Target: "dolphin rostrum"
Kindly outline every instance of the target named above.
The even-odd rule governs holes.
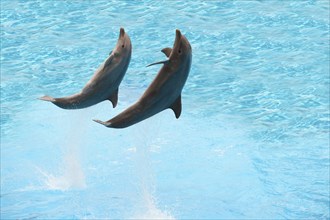
[[[110,52],[109,56],[105,61],[97,70],[82,90],[82,91],[74,95],[61,98],[54,98],[49,96],[45,96],[38,98],[45,101],[49,101],[61,108],[66,109],[79,109],[88,107],[96,104],[105,100],[108,100],[112,102],[113,107],[116,107],[118,99],[118,88],[127,70],[131,57],[132,47],[130,39],[123,28],[120,28],[120,34],[116,45],[114,49]]]
[[[163,65],[156,77],[139,100],[129,108],[113,118],[105,122],[98,120],[93,120],[108,127],[117,128],[124,128],[144,120],[170,107],[174,111],[176,118],[179,118],[181,113],[181,93],[188,76],[190,70],[192,59],[192,50],[190,44],[184,35],[183,36],[179,30],[176,30],[176,35],[173,49],[169,48],[165,48],[161,51],[169,58],[168,60],[155,63],[149,65],[159,64],[163,64]]]

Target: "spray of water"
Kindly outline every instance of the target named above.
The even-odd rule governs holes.
[[[65,154],[58,171],[55,171],[56,175],[49,172],[43,171],[42,169],[38,168],[38,170],[42,175],[44,178],[45,187],[48,189],[55,190],[81,189],[86,187],[85,178],[85,176],[82,170],[81,164],[77,155],[75,151],[71,151],[70,153],[65,153]]]
[[[44,184],[47,189],[57,190],[81,189],[86,187],[85,176],[81,164],[80,157],[81,147],[84,142],[84,139],[86,131],[86,125],[82,124],[86,120],[80,120],[85,117],[86,111],[80,111],[75,114],[70,115],[72,122],[65,138],[61,137],[64,141],[61,147],[63,149],[63,156],[62,160],[56,171],[51,172],[47,172],[39,168],[37,168],[42,175],[44,179]]]
[[[132,219],[176,219],[166,211],[160,210],[157,206],[157,201],[155,197],[156,187],[154,175],[154,172],[152,168],[152,163],[150,158],[151,146],[155,145],[159,132],[159,126],[158,128],[160,117],[152,118],[153,122],[147,121],[142,123],[136,126],[132,136],[133,138],[132,142],[135,144],[136,152],[136,171],[138,178],[139,182],[139,186],[141,194],[141,205],[138,212],[134,216]]]

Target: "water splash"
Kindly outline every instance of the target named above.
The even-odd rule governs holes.
[[[81,189],[86,187],[85,178],[84,172],[83,172],[79,158],[73,153],[75,152],[70,152],[65,155],[63,159],[62,167],[61,167],[59,172],[55,175],[45,171],[39,168],[37,168],[38,170],[42,175],[44,179],[44,183],[46,188],[52,190],[63,190],[63,191],[71,189]]]
[[[68,130],[66,134],[67,137],[62,137],[62,139],[66,141],[63,143],[64,151],[62,160],[57,171],[53,174],[45,171],[39,168],[37,168],[42,175],[44,179],[44,183],[46,188],[52,190],[61,190],[78,189],[82,189],[86,187],[85,177],[80,160],[81,156],[80,154],[81,150],[80,149],[85,141],[84,139],[86,132],[87,125],[82,123],[87,123],[81,118],[85,118],[87,111],[78,111],[74,114],[68,113],[68,115],[72,121],[71,125]]]
[[[131,219],[168,219],[173,220],[175,219],[169,212],[161,210],[157,207],[157,203],[154,196],[152,194],[148,193],[146,193],[143,197],[143,201],[145,206],[145,210],[143,210],[143,213],[138,213]]]
[[[150,153],[152,150],[152,146],[154,146],[159,132],[159,123],[160,117],[155,117],[151,119],[136,126],[132,136],[133,138],[132,142],[136,145],[134,146],[136,158],[136,171],[139,182],[139,186],[141,194],[141,203],[139,207],[139,211],[136,213],[132,219],[175,219],[168,211],[164,211],[157,207],[157,201],[155,197],[156,187],[152,163],[150,157]]]

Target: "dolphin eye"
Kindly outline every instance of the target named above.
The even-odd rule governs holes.
[[[122,48],[124,48],[124,44],[123,43]]]
[[[180,50],[179,48],[178,53],[181,54],[181,49]]]

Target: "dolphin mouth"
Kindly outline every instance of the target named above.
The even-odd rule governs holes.
[[[120,30],[120,36],[119,34],[120,37],[124,37],[125,33],[125,31],[123,27],[121,27]]]
[[[121,26],[119,35],[118,40],[117,47],[125,47],[122,45],[126,45],[126,46],[131,48],[131,42],[129,37],[126,33],[123,27],[122,28]]]
[[[176,34],[173,46],[172,51],[174,50],[175,51],[180,47],[180,43],[182,36],[181,31],[178,29],[176,29]],[[173,54],[172,52],[171,55]]]
[[[191,49],[191,46],[189,42],[185,36],[183,35],[179,29],[176,29],[176,35],[174,44],[173,46],[173,50],[174,48],[178,49],[180,46],[184,45],[184,47]]]
[[[180,30],[178,29],[176,29],[176,37],[175,42],[177,42],[181,39],[182,35]]]

